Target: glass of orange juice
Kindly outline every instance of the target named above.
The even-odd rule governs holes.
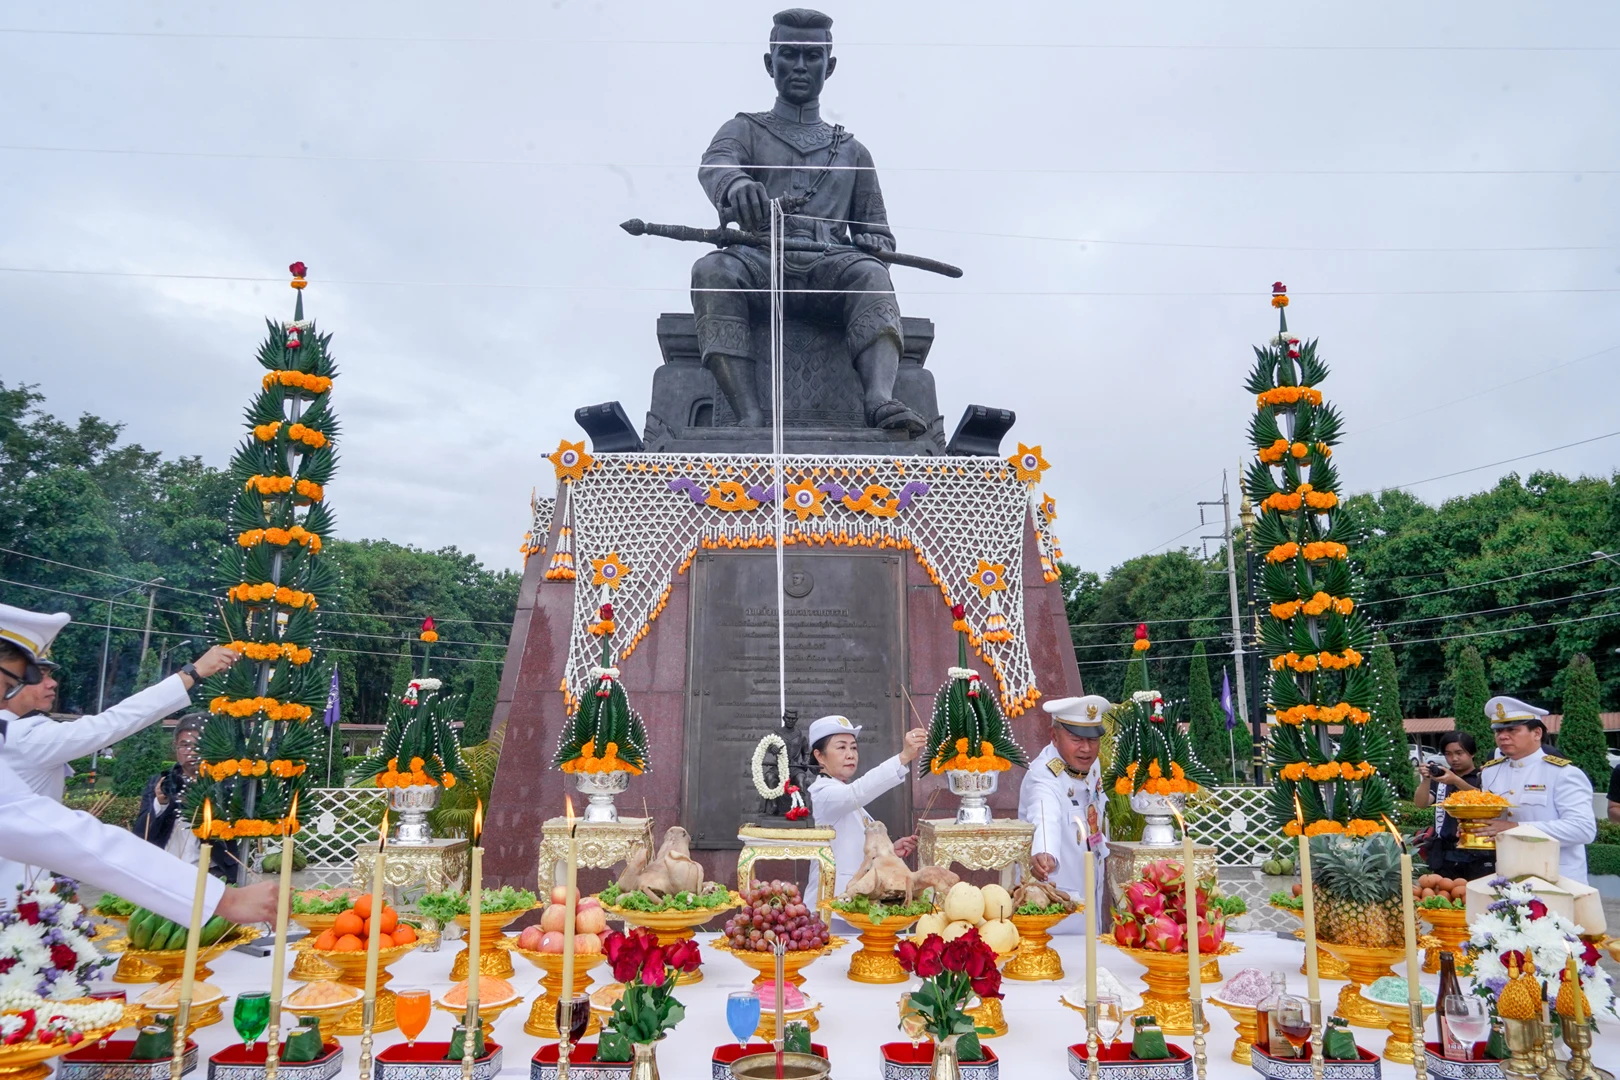
[[[426,1026],[430,1017],[431,1001],[429,992],[424,989],[403,989],[396,992],[396,1020],[400,1030],[404,1033],[407,1039],[407,1045],[413,1047],[416,1040]]]

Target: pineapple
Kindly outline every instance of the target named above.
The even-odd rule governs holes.
[[[1399,947],[1405,938],[1400,895],[1399,854],[1391,837],[1381,835],[1362,840],[1328,836],[1311,844],[1316,927],[1319,936],[1323,941],[1367,947]]]

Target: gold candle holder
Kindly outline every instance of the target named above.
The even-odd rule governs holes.
[[[1191,1001],[1195,1074],[1198,1080],[1206,1080],[1208,1058],[1204,1033],[1206,1025],[1204,1015],[1203,1001],[1201,996],[1194,996]]]
[[[361,1006],[361,1023],[360,1046],[358,1065],[358,1080],[371,1080],[373,1063],[373,1027],[375,1019],[375,1000],[367,999]]]
[[[1539,1075],[1535,1055],[1538,1021],[1503,1018],[1504,1032],[1510,1056],[1504,1066],[1504,1072],[1518,1080],[1531,1080]]]
[[[190,996],[182,996],[178,1001],[174,1027],[172,1031],[172,1046],[173,1052],[171,1060],[170,1073],[171,1080],[182,1080],[184,1072],[184,1060],[188,1038],[191,1003]]]
[[[1571,1053],[1570,1059],[1563,1064],[1563,1073],[1567,1080],[1602,1080],[1604,1073],[1591,1064],[1590,1049],[1593,1039],[1591,1028],[1585,1022],[1577,1023],[1566,1018],[1562,1026],[1564,1040]]]
[[[1412,1044],[1412,1056],[1416,1080],[1427,1080],[1427,1056],[1426,1045],[1423,1035],[1425,1028],[1425,1013],[1421,1000],[1409,1001],[1409,1027]]]
[[[1323,1054],[1323,1044],[1325,1033],[1321,1001],[1318,997],[1309,999],[1312,1040],[1311,1068],[1314,1080],[1323,1080],[1325,1073],[1325,1062]]]
[[[1087,1033],[1088,1063],[1088,1080],[1098,1080],[1100,1068],[1099,1058],[1100,1054],[1099,1023],[1099,1005],[1095,1002],[1089,1002],[1085,1008],[1085,1014]]]

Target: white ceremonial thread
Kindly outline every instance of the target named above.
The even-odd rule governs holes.
[[[778,724],[785,726],[786,714],[785,644],[785,555],[784,550],[785,450],[783,425],[785,420],[785,364],[783,300],[784,296],[783,251],[784,217],[779,199],[773,199],[771,205],[771,289],[770,351],[772,408],[772,479],[774,490],[775,559],[777,606],[778,680],[779,693]]]

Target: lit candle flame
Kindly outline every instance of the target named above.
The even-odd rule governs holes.
[[[1301,803],[1297,791],[1294,795],[1294,803],[1296,811],[1296,820],[1300,825],[1303,831],[1304,821],[1304,815]]]
[[[202,840],[206,842],[211,835],[213,819],[211,808],[211,798],[205,798],[202,817],[200,836]]]
[[[389,821],[388,814],[388,809],[385,805],[383,812],[380,826],[378,843],[380,852],[386,845]]]
[[[567,827],[571,836],[575,828],[575,815],[572,806],[571,797],[565,795],[565,811]]]
[[[477,801],[470,835],[472,846],[480,846],[483,823],[482,802],[480,797]]]
[[[1406,847],[1404,839],[1398,828],[1387,815],[1381,815],[1382,819],[1389,831],[1394,837],[1397,844],[1403,852]]]
[[[299,793],[294,790],[285,823],[285,835],[294,835],[298,829],[298,820],[297,816]]]

